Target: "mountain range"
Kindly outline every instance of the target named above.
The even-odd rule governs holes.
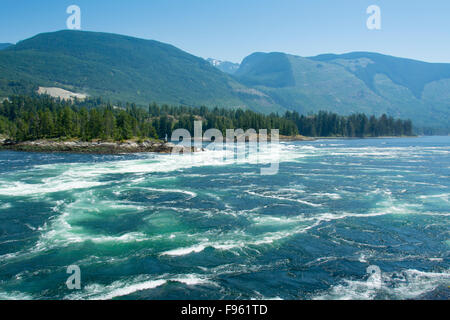
[[[302,57],[279,52],[267,53],[254,53],[244,59],[240,65],[213,59],[204,60],[168,44],[113,34],[69,30],[42,34],[2,49],[0,53],[0,97],[12,94],[29,94],[37,91],[39,87],[55,87],[92,96],[100,96],[107,99],[134,102],[145,105],[153,101],[168,104],[252,109],[264,113],[292,110],[305,114],[322,110],[329,110],[343,115],[358,112],[379,115],[383,113],[399,118],[410,119],[419,127],[450,128],[450,63],[429,63],[368,52],[357,52],[340,55],[328,54],[311,57]]]

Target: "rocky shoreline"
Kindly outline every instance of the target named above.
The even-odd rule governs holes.
[[[32,152],[51,152],[58,153],[62,152],[73,153],[102,154],[144,153],[173,153],[171,152],[184,153],[197,152],[202,151],[192,147],[186,147],[176,146],[175,144],[161,141],[151,141],[149,140],[141,142],[132,141],[118,142],[111,142],[97,141],[93,142],[77,141],[56,141],[44,140],[17,142],[6,139],[4,140],[0,140],[0,150],[6,150]]]
[[[122,142],[102,141],[88,141],[72,140],[68,141],[54,140],[45,140],[27,141],[17,142],[4,136],[0,138],[0,150],[5,150],[29,152],[62,153],[106,154],[141,153],[185,153],[205,151],[194,147],[188,147],[178,146],[172,143],[159,140],[148,140],[142,141],[130,140]],[[280,141],[309,141],[314,139],[298,135],[299,136],[280,136]],[[257,135],[254,139],[258,141],[260,137]],[[249,137],[244,137],[245,141],[249,141]],[[270,134],[266,139],[270,141]]]

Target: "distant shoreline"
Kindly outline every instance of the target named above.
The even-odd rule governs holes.
[[[83,141],[75,140],[71,141],[43,140],[17,142],[8,139],[0,139],[0,151],[38,152],[47,153],[63,153],[86,154],[108,154],[112,155],[117,154],[150,153],[154,153],[169,154],[173,152],[182,153],[199,152],[205,150],[192,147],[179,146],[173,143],[160,140],[148,140],[142,141],[130,140],[121,142],[101,141]],[[419,136],[397,136],[375,137],[306,137],[299,135],[291,137],[285,136],[280,136],[279,141],[284,142],[305,141],[352,139],[352,140],[365,139],[382,139],[405,138],[413,138]],[[268,140],[270,142],[270,135]]]
[[[313,140],[355,140],[374,139],[386,139],[405,138],[415,138],[422,137],[418,135],[414,135],[410,136],[408,135],[404,135],[402,136],[382,136],[374,137],[370,136],[358,137],[314,137]]]

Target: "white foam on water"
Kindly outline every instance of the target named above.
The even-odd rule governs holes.
[[[85,233],[79,227],[73,228],[71,226],[60,228],[53,226],[54,229],[42,235],[32,250],[34,252],[46,251],[58,247],[66,247],[72,244],[87,242],[87,241],[99,244],[103,244],[107,243],[114,244],[135,243],[152,240],[152,238],[147,237],[144,233],[138,232],[131,232],[118,236],[94,235]]]
[[[163,285],[168,282],[165,280],[150,280],[142,282],[133,284],[128,284],[121,281],[117,281],[108,286],[104,286],[97,284],[91,284],[86,286],[83,293],[66,296],[65,299],[76,300],[110,300],[115,298],[129,295],[139,291],[154,289]]]
[[[333,156],[344,156],[356,158],[367,158],[384,160],[385,159],[392,159],[399,158],[403,159],[408,162],[424,162],[423,157],[427,155],[431,152],[439,154],[447,154],[448,151],[444,150],[427,150],[423,147],[358,147],[356,148],[320,148],[327,154]]]
[[[414,214],[418,214],[429,215],[429,212],[424,211],[424,204],[422,203],[413,202],[410,200],[402,199],[402,195],[399,199],[394,196],[392,191],[386,188],[376,188],[376,189],[369,191],[364,194],[367,196],[376,195],[380,195],[384,196],[383,199],[377,202],[375,208],[370,211],[373,213],[378,213],[398,215]],[[441,213],[432,213],[430,214],[435,215],[441,215]],[[401,189],[400,194],[402,194],[406,191],[402,190]]]
[[[209,285],[216,286],[218,285],[214,282],[203,276],[201,276],[194,274],[190,274],[186,275],[180,275],[169,280],[170,281],[178,282],[189,286],[205,285]]]
[[[204,251],[207,247],[224,251],[236,249],[242,250],[254,246],[270,245],[287,238],[306,232],[311,229],[316,227],[325,222],[350,218],[367,218],[387,215],[393,213],[374,211],[376,212],[360,213],[343,212],[337,213],[322,213],[311,216],[300,215],[292,217],[271,216],[267,215],[262,216],[255,212],[247,211],[248,217],[253,226],[258,226],[262,227],[269,226],[271,227],[276,226],[279,230],[271,232],[262,232],[258,234],[249,234],[244,231],[236,231],[218,235],[213,232],[196,235],[192,238],[205,238],[199,242],[190,246],[173,249],[162,252],[160,256],[171,256],[175,257],[183,256]]]
[[[83,171],[87,170],[87,176],[107,174],[111,174],[163,172],[168,172],[195,167],[206,166],[219,166],[235,164],[254,163],[258,163],[265,164],[270,163],[279,158],[281,161],[288,160],[301,156],[287,152],[283,152],[283,147],[275,144],[265,150],[259,151],[254,153],[250,153],[246,158],[232,159],[226,159],[226,151],[206,151],[189,154],[175,155],[162,155],[158,154],[149,155],[148,158],[143,157],[136,160],[124,160],[102,163],[94,165],[81,165]]]
[[[320,197],[327,197],[333,200],[338,200],[342,198],[339,194],[335,193],[331,193],[322,192],[318,193],[313,193],[309,195]]]
[[[198,253],[203,251],[206,247],[206,245],[201,244],[193,246],[181,248],[170,250],[162,253],[162,255],[175,256],[180,256],[187,255],[193,253]]]
[[[297,193],[302,194],[306,193],[306,191],[302,189],[298,189],[291,187],[293,188],[279,188],[278,191],[280,192]],[[298,186],[303,188],[305,187],[302,186]]]
[[[161,189],[146,187],[137,187],[137,188],[155,192],[166,193],[179,193],[184,194],[190,196],[191,199],[197,197],[197,193],[190,191],[178,189]]]
[[[33,296],[29,295],[30,294],[14,291],[10,292],[0,291],[0,300],[32,300],[34,299]]]
[[[305,200],[293,198],[290,198],[286,196],[271,195],[266,192],[256,192],[247,190],[246,193],[247,193],[254,196],[272,199],[280,200],[284,201],[295,202],[307,205],[313,207],[320,207],[323,205],[314,203]]]
[[[271,216],[256,216],[253,218],[253,222],[257,225],[265,226],[284,225],[294,224],[305,221],[307,220],[302,216],[293,217]]]
[[[177,275],[173,276],[165,275],[159,277],[153,278],[150,276],[143,275],[124,280],[116,281],[108,285],[94,284],[89,284],[84,287],[82,291],[67,296],[63,299],[78,300],[108,300],[133,294],[140,291],[151,290],[162,286],[170,282],[177,282],[188,286],[209,285],[218,286],[216,284],[203,275],[191,274],[187,274],[183,275]]]
[[[445,201],[447,203],[449,203],[450,201],[450,193],[441,193],[443,194],[426,195],[422,195],[418,197],[421,199],[439,199]]]
[[[288,229],[271,232],[264,232],[257,235],[249,234],[244,231],[236,231],[220,235],[220,237],[214,237],[213,232],[211,232],[211,239],[207,238],[194,245],[187,247],[183,247],[165,251],[160,254],[162,256],[183,256],[195,253],[199,253],[203,251],[207,248],[213,248],[220,251],[226,251],[236,249],[241,250],[255,246],[269,245],[281,240],[297,234],[304,233],[316,226],[321,222],[313,221],[313,223],[308,225],[296,225]]]
[[[382,281],[380,286],[374,286],[373,282],[369,281],[344,279],[340,284],[332,286],[327,292],[321,293],[313,297],[313,299],[322,300],[370,300],[379,298],[386,299],[411,299],[418,298],[425,294],[433,291],[442,285],[446,287],[450,285],[450,275],[449,271],[440,273],[424,272],[418,270],[411,269],[395,273],[382,273]]]
[[[31,184],[19,182],[13,182],[9,184],[4,184],[0,185],[0,195],[15,196],[21,196],[40,195],[65,191],[80,189],[86,189],[106,185],[107,183],[93,181],[73,180],[69,181],[65,180],[61,180],[58,178],[54,178],[50,179],[46,179],[41,183]]]
[[[85,220],[87,215],[93,212],[100,214],[98,209],[94,207],[89,207],[87,203],[83,203],[81,199],[64,207],[61,203],[56,210],[61,213],[53,218],[49,223],[40,228],[41,234],[35,245],[30,249],[19,253],[15,256],[7,257],[10,259],[24,257],[52,249],[58,247],[66,247],[72,244],[80,243],[88,241],[98,244],[103,244],[108,243],[113,244],[136,243],[154,239],[141,232],[130,232],[122,234],[116,236],[88,233],[81,227],[72,223]],[[111,208],[118,210],[127,210],[134,209],[138,212],[139,210],[133,206],[122,205],[107,201]],[[79,198],[84,198],[82,193]],[[105,205],[105,203],[100,202],[101,205]],[[95,198],[90,200],[95,202]]]
[[[28,228],[33,231],[37,230],[37,228],[30,225],[31,224],[25,223],[24,225]]]
[[[415,215],[438,216],[450,216],[450,212],[439,212],[425,211],[423,203],[416,203],[404,202],[397,200],[390,196],[388,198],[378,203],[376,208],[371,211],[374,213],[386,214],[401,215]]]
[[[277,231],[248,234],[243,230],[226,233],[218,233],[214,230],[208,233],[191,234],[194,244],[162,252],[161,255],[176,257],[201,252],[208,248],[225,251],[237,251],[257,246],[268,245],[306,231],[325,222],[352,217],[363,218],[394,214],[412,213],[417,214],[448,215],[444,213],[421,212],[421,206],[403,203],[392,198],[392,191],[385,189],[376,191],[389,198],[378,204],[378,208],[364,214],[343,212],[337,213],[319,213],[314,216],[290,216],[286,217],[258,215],[258,210],[244,210],[233,213],[248,219],[251,227],[276,226]],[[8,194],[23,195],[27,196],[75,189],[79,186],[88,188],[110,184],[98,181],[106,175],[133,173],[138,174],[179,171],[187,168],[206,165],[225,165],[250,163],[249,160],[222,161],[220,152],[208,152],[191,155],[144,155],[136,160],[124,160],[93,164],[83,164],[61,165],[63,173],[51,178],[45,179],[39,184],[24,184]],[[89,198],[89,201],[79,201],[67,206],[60,202],[54,209],[59,215],[52,220],[48,226],[43,228],[41,237],[32,252],[34,252],[86,241],[97,243],[130,243],[144,241],[153,241],[157,237],[149,237],[140,232],[130,232],[116,236],[106,236],[99,234],[89,234],[75,223],[88,219],[88,215],[97,212],[101,213],[106,209],[143,211],[144,207],[130,204],[101,201],[93,194],[80,194],[79,199]],[[153,279],[149,277],[116,282],[106,286],[91,284],[81,296],[96,299],[109,299],[130,294],[134,292],[160,287],[170,281],[176,281],[191,286],[209,282],[206,278],[182,275]],[[305,189],[294,187],[270,191],[248,193],[257,196],[301,203],[313,207],[322,207],[322,205],[298,198],[305,195]],[[282,146],[285,154],[281,154],[281,161],[296,161],[304,157],[328,154],[327,150],[320,151],[314,147]],[[192,198],[197,197],[197,193],[181,189],[172,189],[146,188],[153,192],[182,193]],[[319,192],[308,196],[334,198],[339,199],[340,195],[336,193]],[[142,188],[135,185],[146,181],[142,176],[128,183],[131,187]],[[390,150],[392,156],[404,156],[408,152]],[[275,158],[268,153],[262,159],[266,164]],[[362,281],[353,281],[351,285],[364,289]],[[211,214],[226,214],[233,211],[228,209],[223,212],[210,210]],[[377,158],[383,152],[379,151],[367,153]],[[0,193],[5,192],[5,182],[1,182]],[[366,261],[368,256],[360,256],[361,261]],[[367,291],[361,295],[373,297]],[[344,150],[342,155],[350,155]],[[172,208],[176,211],[184,209]],[[124,181],[129,182],[128,177]],[[353,152],[359,156],[358,152]],[[176,239],[169,235],[171,239]]]
[[[246,158],[232,159],[225,159],[226,151],[208,151],[189,154],[177,155],[145,154],[138,159],[130,160],[118,160],[96,163],[76,163],[44,165],[38,165],[31,169],[25,172],[28,177],[45,172],[54,176],[44,179],[39,183],[27,183],[15,181],[11,182],[6,180],[0,181],[0,195],[17,196],[25,196],[45,194],[71,190],[91,188],[108,184],[108,182],[103,182],[97,181],[102,177],[109,174],[140,174],[162,172],[171,172],[194,167],[207,166],[219,166],[250,163],[269,164],[275,161],[288,161],[303,156],[294,152],[287,152],[285,147],[275,144],[267,148],[257,152],[248,154]]]
[[[312,266],[316,266],[324,264],[329,262],[332,261],[338,260],[340,258],[333,256],[323,256],[325,257],[320,257],[316,259],[305,264],[305,266],[309,267]]]
[[[443,262],[444,259],[442,258],[429,258],[429,261],[436,262]]]
[[[416,213],[419,215],[437,216],[443,216],[445,217],[450,216],[450,212],[444,213],[446,212],[435,212],[423,211],[425,212]]]
[[[6,210],[11,208],[12,206],[12,204],[10,203],[2,203],[0,206],[0,210]]]
[[[252,274],[257,273],[263,271],[268,271],[282,268],[283,267],[290,263],[289,259],[285,259],[283,260],[277,260],[267,264],[246,264],[232,263],[210,267],[206,267],[198,266],[198,268],[204,272],[212,277],[221,277],[219,276],[234,274],[232,275]]]

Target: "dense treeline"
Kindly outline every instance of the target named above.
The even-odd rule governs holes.
[[[0,103],[0,133],[19,141],[58,138],[76,138],[84,140],[100,139],[105,140],[125,140],[133,138],[161,138],[170,137],[173,130],[180,128],[188,129],[193,135],[194,120],[203,120],[203,130],[217,128],[225,134],[225,129],[241,128],[245,130],[252,128],[256,130],[265,129],[279,129],[281,135],[290,136],[300,134],[307,136],[336,136],[351,137],[401,135],[412,135],[412,126],[411,121],[396,120],[385,115],[378,118],[373,116],[369,118],[362,113],[349,116],[339,116],[333,113],[321,112],[316,115],[303,116],[295,112],[287,112],[283,117],[276,114],[266,115],[246,110],[196,108],[181,106],[174,106],[151,104],[147,109],[138,107],[134,104],[118,105],[103,102],[100,98],[72,102],[54,99],[46,96],[35,97],[21,96],[13,96]]]
[[[287,112],[285,118],[293,121],[301,134],[306,136],[317,137],[328,137],[332,136],[351,137],[369,137],[392,136],[413,136],[413,126],[411,120],[405,120],[395,119],[384,114],[380,117],[370,116],[369,118],[364,114],[359,113],[348,116],[340,116],[334,113],[320,111],[317,115],[307,116],[300,115],[296,112]]]

